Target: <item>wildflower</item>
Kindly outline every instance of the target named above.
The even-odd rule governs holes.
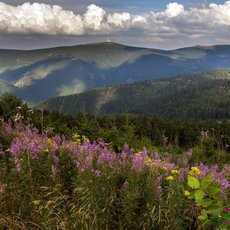
[[[10,152],[12,150],[9,148],[4,151],[6,152]]]
[[[230,187],[230,182],[225,180],[222,180],[220,186],[220,187],[222,190],[227,189]]]
[[[50,152],[49,151],[49,149],[47,148],[43,151],[46,153]]]
[[[48,200],[46,204],[47,204],[47,206],[53,203],[52,202],[51,200]]]
[[[180,171],[178,170],[171,170],[171,173],[174,174],[179,174]]]
[[[224,213],[230,213],[230,208],[226,207],[224,209]]]
[[[171,181],[169,180],[174,180],[173,176],[169,176],[165,178],[167,179],[165,180]]]
[[[129,182],[127,181],[125,181],[122,186],[124,189],[128,189],[129,185]]]
[[[101,175],[101,171],[99,170],[95,170],[95,173],[96,177],[100,177]]]
[[[82,135],[82,140],[86,142],[90,142],[88,138],[84,135]]]
[[[196,167],[191,167],[191,169],[189,173],[191,175],[200,175],[201,174],[201,170],[200,170]]]
[[[141,153],[141,151],[137,151],[139,152],[135,153],[135,156],[139,156]]]
[[[186,154],[187,157],[191,158],[192,156],[192,150],[189,150]]]
[[[52,144],[52,139],[50,138],[48,138],[47,141],[49,144]]]
[[[151,166],[152,165],[152,161],[150,157],[148,156],[146,156],[145,161],[147,166]]]
[[[72,136],[72,138],[77,139],[81,136],[80,135],[76,133],[75,132]]]
[[[161,186],[157,186],[156,192],[158,196],[159,195],[162,193],[162,187]]]
[[[40,205],[41,201],[39,200],[35,200],[31,202],[36,206]]]
[[[191,193],[187,190],[184,191],[184,196],[188,197],[190,194]]]

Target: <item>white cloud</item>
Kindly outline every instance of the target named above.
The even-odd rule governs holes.
[[[93,4],[92,4],[87,7],[87,10],[83,17],[83,21],[85,28],[88,28],[95,31],[99,31],[101,30],[103,26],[103,22],[106,12],[101,8]]]
[[[165,14],[169,16],[170,17],[175,17],[179,15],[180,13],[184,12],[184,6],[175,2],[173,3],[169,3],[166,7]]]
[[[198,41],[211,41],[211,40],[228,42],[230,35],[230,1],[226,1],[225,3],[221,4],[212,3],[208,5],[203,5],[203,7],[192,7],[188,10],[185,10],[184,6],[175,2],[167,4],[164,11],[160,12],[147,12],[137,15],[131,14],[128,12],[107,12],[100,7],[93,4],[89,5],[83,15],[78,14],[71,11],[67,11],[60,6],[56,5],[52,6],[47,4],[35,3],[27,3],[17,6],[13,6],[0,2],[0,31],[6,34],[37,34],[54,35],[77,36],[81,36],[93,34],[105,34],[109,31],[115,35],[122,31],[131,31],[138,29],[140,36],[153,41],[164,43],[173,42],[169,40],[179,41],[185,39],[198,39]]]
[[[122,13],[115,13],[111,15],[108,15],[107,19],[107,23],[111,26],[113,27],[113,26],[122,28],[126,27],[130,27],[131,23],[131,17],[130,13],[124,12]]]

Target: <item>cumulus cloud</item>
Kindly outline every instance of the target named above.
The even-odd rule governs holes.
[[[169,42],[170,39],[210,39],[211,35],[214,39],[227,41],[230,36],[230,1],[226,1],[225,3],[221,4],[212,3],[201,7],[192,7],[186,11],[183,5],[175,2],[166,5],[165,10],[160,12],[150,11],[137,15],[126,12],[107,12],[99,6],[92,4],[88,6],[85,13],[81,15],[75,12],[69,11],[58,5],[51,5],[39,3],[25,3],[21,5],[15,6],[0,2],[0,32],[7,34],[37,34],[54,35],[77,36],[81,36],[93,34],[96,35],[106,34],[109,32],[113,33],[114,35],[120,31],[133,31],[136,29],[147,39],[158,42]]]

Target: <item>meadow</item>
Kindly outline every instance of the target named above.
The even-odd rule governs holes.
[[[195,162],[192,149],[178,155],[162,152],[155,146],[150,151],[144,147],[140,149],[135,149],[124,143],[123,149],[118,152],[114,151],[111,145],[100,139],[96,141],[90,140],[85,136],[74,132],[71,137],[67,138],[63,135],[58,135],[49,128],[44,128],[40,131],[32,125],[23,123],[19,121],[13,124],[2,120],[0,127],[0,169],[0,229],[228,229],[230,214],[230,164],[202,164],[199,160]]]

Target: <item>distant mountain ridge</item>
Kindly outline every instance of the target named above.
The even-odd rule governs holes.
[[[135,114],[143,114],[154,115],[172,119],[219,119],[230,118],[230,69],[224,69],[185,76],[183,76],[159,80],[143,81],[130,84],[122,84],[91,90],[83,93],[61,97],[53,98],[48,101],[47,110],[56,110],[62,113],[75,115],[76,113],[84,111],[97,115],[108,114],[116,114],[125,112]]]
[[[146,80],[152,80],[188,74],[196,72],[213,70],[221,68],[230,68],[230,45],[222,45],[205,47],[199,46],[185,48],[167,51],[164,50],[132,47],[110,42],[106,42],[66,47],[58,47],[54,48],[28,51],[8,50],[0,50],[0,89],[2,93],[7,90],[15,94],[32,103],[37,103],[42,100],[48,98],[84,92],[91,89],[115,84],[136,82]]]

